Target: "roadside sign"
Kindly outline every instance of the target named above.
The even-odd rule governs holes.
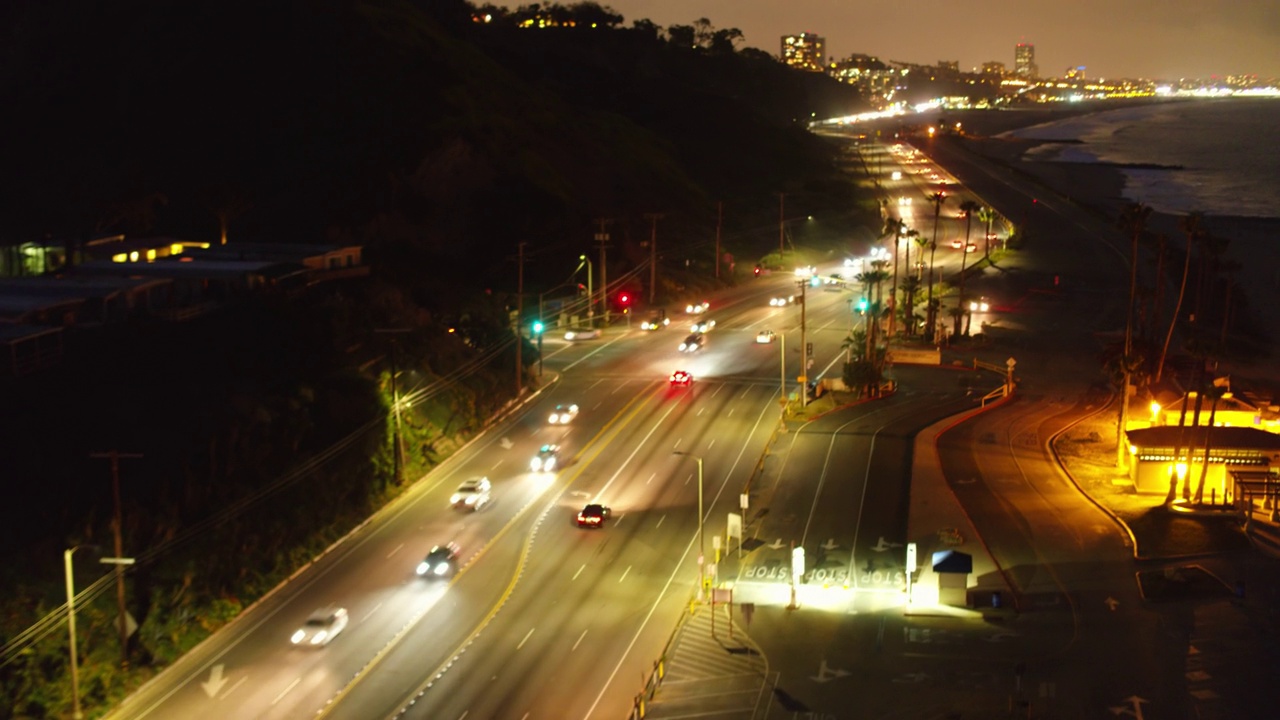
[[[804,575],[805,569],[805,553],[803,547],[797,547],[792,549],[792,572],[794,577],[798,579]]]
[[[917,543],[911,542],[906,545],[906,572],[911,573],[917,569]]]

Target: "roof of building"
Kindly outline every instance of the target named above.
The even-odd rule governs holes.
[[[273,277],[304,269],[299,266],[289,263],[262,261],[202,260],[187,261],[160,261],[148,263],[117,263],[106,261],[91,261],[79,264],[76,268],[77,273],[92,275],[141,276],[183,278],[233,279],[254,275]]]
[[[1169,447],[1180,445],[1184,447],[1195,445],[1203,447],[1207,437],[1212,447],[1222,449],[1230,448],[1268,450],[1280,450],[1280,435],[1251,427],[1165,426],[1131,430],[1126,433],[1131,444],[1138,448]]]

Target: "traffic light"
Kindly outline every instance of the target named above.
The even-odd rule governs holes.
[[[865,297],[861,297],[857,302],[857,310],[860,314],[865,315],[869,307],[868,299]]]
[[[531,326],[532,331],[534,335],[538,335],[542,334],[545,328],[544,323],[540,320],[534,320]]]
[[[618,297],[618,301],[621,306],[626,307],[630,305],[631,299],[630,295],[626,292],[621,292]]]

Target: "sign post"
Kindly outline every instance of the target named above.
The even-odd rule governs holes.
[[[906,580],[907,602],[909,605],[912,601],[913,575],[917,566],[917,543],[911,542],[906,545]]]

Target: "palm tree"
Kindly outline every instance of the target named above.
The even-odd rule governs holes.
[[[1204,233],[1200,226],[1204,214],[1199,211],[1194,211],[1179,220],[1179,226],[1187,236],[1187,243],[1183,273],[1178,296],[1160,356],[1155,372],[1155,382],[1159,383],[1161,378],[1169,344],[1179,316],[1184,298],[1189,269],[1192,250],[1198,237]]]
[[[925,265],[923,258],[923,251],[930,246],[929,240],[921,236],[918,234],[913,238],[915,243],[920,248],[920,259],[916,262],[917,269],[916,276],[917,280],[923,283],[923,272]]]
[[[903,279],[902,286],[905,301],[899,313],[905,328],[908,336],[914,336],[916,325],[914,321],[914,301],[915,295],[920,286],[920,279],[909,275]]]
[[[930,276],[928,283],[928,294],[926,324],[927,339],[931,342],[934,338],[936,313],[933,303],[933,292],[934,280],[933,276],[934,260],[936,252],[941,206],[948,199],[944,191],[934,192],[930,197],[935,206],[935,214],[932,239],[929,244],[930,252],[929,268]]]
[[[1216,379],[1208,392],[1212,400],[1210,414],[1206,428],[1205,443],[1201,473],[1197,485],[1193,501],[1197,504],[1203,503],[1203,491],[1206,480],[1211,446],[1211,433],[1215,424],[1216,414],[1216,409],[1220,399],[1227,393],[1227,388],[1218,385]]]
[[[985,226],[984,255],[984,259],[990,264],[990,243],[992,232],[992,225],[998,216],[994,209],[989,207],[983,206],[977,213],[977,217]]]
[[[893,281],[891,289],[890,306],[896,305],[898,273],[898,256],[899,244],[907,231],[906,225],[900,218],[888,217],[885,222],[883,236],[893,238],[894,243],[893,260],[894,264],[892,277]],[[894,312],[891,306],[888,333],[889,337],[894,334]]]
[[[1133,330],[1135,310],[1134,306],[1137,287],[1137,276],[1139,240],[1145,230],[1146,221],[1151,212],[1151,208],[1140,203],[1129,203],[1122,210],[1118,223],[1121,229],[1126,231],[1131,237],[1131,273],[1125,332],[1124,355],[1122,362],[1123,373],[1116,442],[1118,468],[1125,468],[1127,464],[1127,454],[1122,434],[1126,431],[1129,411],[1129,394],[1133,349]]]
[[[971,224],[975,213],[983,209],[981,205],[971,200],[967,200],[961,203],[960,208],[964,213],[966,220],[966,232],[965,241],[962,251],[962,261],[959,276],[958,291],[959,295],[958,306],[962,310],[965,306],[965,294],[964,290],[965,276],[965,265],[967,257],[971,232]],[[953,335],[959,336],[961,329],[961,319],[963,315],[963,309],[960,314],[955,316]]]

